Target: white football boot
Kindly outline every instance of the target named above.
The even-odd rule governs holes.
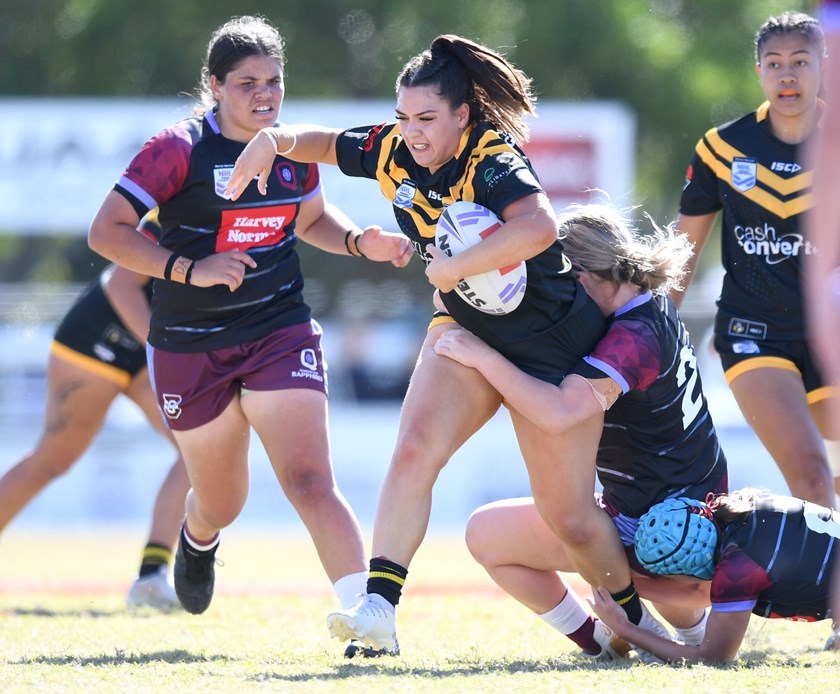
[[[180,609],[181,605],[174,588],[168,577],[167,566],[162,566],[155,572],[136,579],[133,583],[126,597],[126,603],[128,607],[151,607],[165,612]]]
[[[396,648],[396,638],[395,608],[379,594],[369,594],[362,597],[359,603],[348,609],[330,613],[327,618],[327,624],[331,636],[340,640],[359,641],[375,650],[383,649],[390,650]]]

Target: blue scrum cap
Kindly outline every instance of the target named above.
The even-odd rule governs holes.
[[[673,574],[689,575],[708,580],[712,577],[714,566],[714,556],[718,538],[718,531],[706,504],[701,501],[684,497],[666,500],[653,506],[641,517],[634,539],[636,555],[643,566],[652,573],[668,575]]]

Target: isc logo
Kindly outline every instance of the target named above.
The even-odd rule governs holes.
[[[771,166],[771,170],[776,171],[789,172],[794,173],[799,171],[802,169],[801,165],[791,162],[772,162]]]

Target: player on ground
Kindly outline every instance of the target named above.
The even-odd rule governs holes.
[[[753,113],[708,131],[697,145],[688,172],[676,225],[694,243],[697,255],[707,240],[718,214],[722,210],[722,261],[725,272],[715,323],[714,346],[720,355],[726,379],[746,419],[775,460],[794,495],[830,507],[835,505],[835,486],[823,438],[833,443],[840,439],[840,423],[832,423],[828,415],[830,398],[837,399],[837,389],[828,387],[812,357],[806,337],[802,293],[802,267],[805,257],[815,252],[813,242],[802,234],[802,219],[813,204],[812,175],[804,160],[804,143],[815,134],[822,107],[819,97],[825,43],[818,21],[802,13],[787,13],[766,20],[755,37],[756,66],[766,101]],[[678,306],[681,293],[674,294]]]
[[[536,110],[530,78],[493,50],[457,36],[441,35],[425,51],[409,60],[397,80],[396,122],[341,131],[309,126],[271,128],[250,143],[238,161],[228,187],[234,196],[245,193],[252,178],[259,173],[258,188],[265,186],[275,148],[299,160],[337,164],[346,175],[374,178],[391,203],[401,228],[427,263],[426,275],[441,294],[446,313],[438,313],[426,335],[403,406],[395,451],[379,496],[367,597],[352,609],[331,614],[327,621],[333,636],[386,645],[395,642],[395,614],[411,561],[428,527],[434,481],[455,451],[495,413],[503,399],[481,374],[435,353],[434,344],[442,334],[461,325],[474,332],[534,378],[555,386],[604,334],[603,315],[576,280],[557,236],[556,216],[520,146],[527,138],[526,117]],[[593,584],[605,583],[623,600],[634,622],[642,618],[642,606],[632,584],[624,550],[609,518],[592,504],[593,480],[573,471],[580,461],[594,461],[602,423],[597,416],[562,434],[547,433],[512,408],[510,413],[541,515],[561,538],[581,573]],[[471,307],[452,291],[460,279],[525,260],[529,284],[519,308],[505,315],[487,315]],[[459,199],[475,202],[491,210],[505,223],[479,244],[451,258],[433,245],[435,226],[445,207]]]
[[[91,227],[88,242],[98,253],[132,270],[155,277],[147,357],[158,402],[184,456],[191,483],[174,569],[176,593],[186,610],[196,614],[206,611],[213,596],[215,556],[221,530],[237,517],[246,501],[249,483],[248,457],[251,428],[260,437],[281,487],[306,526],[342,606],[350,606],[364,590],[366,578],[362,533],[354,514],[335,484],[328,443],[326,371],[320,348],[321,332],[302,296],[303,280],[295,247],[298,238],[335,254],[358,255],[361,250],[371,259],[405,265],[411,255],[407,239],[372,226],[362,232],[325,201],[317,167],[274,156],[265,197],[253,190],[234,203],[224,192],[227,179],[246,142],[278,118],[284,94],[284,46],[279,32],[262,18],[238,16],[216,30],[209,41],[197,114],[163,130],[142,148],[103,203]],[[160,207],[161,238],[158,245],[132,232],[137,219],[155,205]]]
[[[604,422],[596,460],[574,460],[565,468],[589,482],[591,506],[595,471],[604,488],[596,497],[598,512],[610,516],[627,554],[640,594],[656,599],[658,611],[676,627],[679,638],[693,640],[702,635],[707,595],[696,595],[689,605],[682,587],[660,585],[651,593],[649,573],[640,567],[633,552],[633,537],[641,515],[667,497],[727,490],[727,466],[706,403],[692,345],[667,291],[679,282],[692,249],[684,237],[662,229],[647,238],[635,232],[616,210],[605,206],[590,205],[574,209],[560,219],[560,235],[584,286],[610,320],[607,334],[557,387],[532,378],[466,330],[448,331],[435,345],[436,351],[480,371],[514,408],[548,432],[559,433],[591,417]],[[472,553],[500,586],[578,644],[586,654],[598,654],[591,641],[608,642],[610,632],[595,622],[557,572],[575,571],[562,541],[548,528],[532,498],[501,500],[475,510],[467,527],[467,543]],[[641,626],[668,636],[646,612]],[[616,644],[603,652],[613,658],[623,654]]]
[[[702,639],[695,643],[674,643],[628,623],[623,612],[604,589],[593,591],[594,606],[600,617],[618,633],[667,661],[677,663],[700,661],[715,663],[735,660],[752,614],[767,618],[782,618],[808,622],[830,618],[830,588],[840,540],[840,513],[797,498],[771,494],[765,490],[744,489],[724,496],[709,495],[707,502],[686,498],[670,499],[655,506],[641,519],[635,538],[636,552],[642,565],[651,571],[663,575],[680,576],[687,586],[711,580],[711,610]],[[836,636],[826,645],[835,649],[840,641]]]
[[[154,429],[175,443],[157,406],[146,366],[145,342],[148,331],[151,279],[112,265],[82,293],[57,327],[51,347],[47,369],[47,405],[43,431],[35,448],[0,477],[0,529],[4,529],[40,491],[59,476],[67,472],[90,446],[102,427],[111,404],[122,393],[139,406]],[[147,605],[162,610],[179,608],[180,604],[168,577],[168,567],[183,515],[183,503],[189,484],[182,458],[177,456],[157,494],[148,541],[144,550],[138,577],[131,586],[125,601],[132,607]],[[142,230],[156,239],[158,229],[153,215],[143,220]]]

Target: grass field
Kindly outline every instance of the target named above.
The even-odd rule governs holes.
[[[74,532],[44,534],[10,529],[0,544],[0,691],[109,692],[361,692],[680,692],[700,689],[751,692],[837,691],[840,680],[840,656],[821,652],[829,624],[803,624],[753,619],[739,664],[725,667],[678,667],[591,663],[577,656],[569,642],[497,590],[468,555],[459,536],[431,535],[414,561],[398,616],[402,657],[352,662],[342,659],[343,645],[327,637],[325,615],[336,605],[310,544],[295,531],[252,534],[232,528],[225,534],[219,554],[225,565],[217,568],[217,589],[213,604],[203,616],[126,611],[122,599],[138,562],[143,532],[109,533]]]

